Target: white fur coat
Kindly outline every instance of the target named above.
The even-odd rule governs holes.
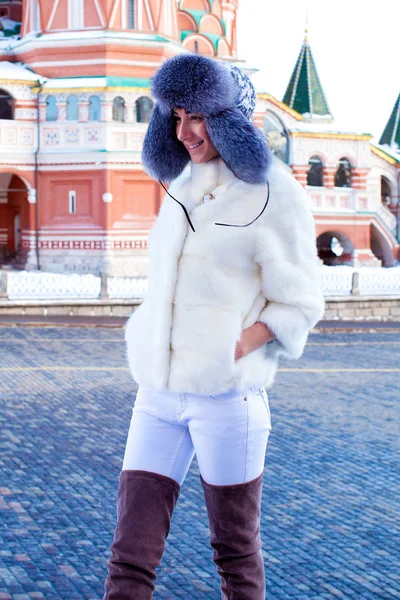
[[[270,201],[262,216],[249,227],[221,227],[214,223],[242,224],[251,222],[261,211],[267,197],[267,186],[247,184],[236,178],[220,158],[204,164],[192,164],[171,185],[169,192],[186,207],[196,232],[191,230],[181,207],[169,196],[165,197],[158,217],[149,235],[148,293],[144,301],[129,319],[126,329],[128,359],[132,374],[137,383],[160,389],[206,395],[222,393],[234,389],[244,390],[253,385],[271,387],[280,353],[295,359],[301,356],[310,330],[323,315],[323,299],[320,286],[313,217],[309,209],[307,196],[299,183],[289,174],[273,164],[269,173]],[[277,337],[273,343],[263,346],[236,362],[234,358],[235,347],[242,330],[259,321],[265,322]],[[204,204],[203,195],[211,192],[215,199]]]

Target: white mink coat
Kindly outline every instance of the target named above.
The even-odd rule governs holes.
[[[197,165],[193,163],[171,184],[169,192],[186,207],[195,230],[191,230],[181,206],[167,195],[149,235],[148,291],[144,301],[129,319],[126,328],[127,353],[131,372],[136,382],[159,390],[206,395],[223,393],[233,389],[244,391],[253,386],[264,386],[268,388],[272,385],[280,353],[295,359],[301,356],[310,330],[323,316],[324,303],[321,289],[313,219],[304,190],[292,176],[273,163],[269,172],[270,199],[261,217],[248,227],[222,227],[214,223],[247,224],[261,212],[267,198],[268,188],[267,184],[248,184],[238,179],[219,157],[210,162]],[[261,347],[235,362],[235,348],[242,330],[258,321],[265,323],[276,336],[276,340]],[[204,204],[203,196],[210,192],[215,198]]]

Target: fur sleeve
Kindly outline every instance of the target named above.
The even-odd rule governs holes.
[[[264,219],[264,227],[260,227],[257,247],[256,262],[260,265],[263,292],[266,300],[266,306],[260,315],[259,320],[267,325],[275,335],[281,347],[281,352],[291,358],[298,358],[302,355],[309,331],[323,316],[324,302],[320,281],[320,267],[317,255],[314,220],[310,210],[307,196],[300,184],[289,174],[281,172],[276,180],[271,183],[271,197]]]

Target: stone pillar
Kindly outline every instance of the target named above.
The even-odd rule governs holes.
[[[67,101],[66,95],[62,94],[57,98],[56,103],[58,111],[58,121],[66,121]]]
[[[292,168],[293,176],[298,180],[300,184],[304,187],[307,185],[307,173],[309,169],[309,165],[303,166],[294,165]]]
[[[352,186],[354,189],[365,190],[367,187],[367,181],[368,169],[357,168],[353,168],[352,171]]]
[[[0,293],[0,298],[6,298],[7,296],[7,272],[3,271],[2,274],[1,278]]]
[[[79,120],[79,122],[87,122],[89,119],[89,101],[87,97],[85,95],[84,97],[80,96],[78,100]]]
[[[45,100],[41,99],[39,105],[39,119],[41,122],[46,121],[47,104]]]
[[[324,167],[323,170],[323,183],[324,187],[329,188],[333,188],[334,186],[334,182],[336,170],[337,170],[336,167]]]
[[[112,112],[113,102],[108,100],[102,103],[101,110],[101,120],[107,122],[112,122]]]

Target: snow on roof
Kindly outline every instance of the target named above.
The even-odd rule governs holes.
[[[358,132],[345,126],[341,126],[340,123],[331,120],[330,116],[328,114],[326,122],[322,117],[315,119],[313,116],[312,120],[306,120],[297,122],[295,127],[290,128],[291,131],[295,131],[311,133],[327,133],[342,134],[367,135],[372,135],[366,132]]]
[[[94,87],[103,88],[107,86],[107,77],[102,77],[97,76],[93,77],[85,77],[63,78],[55,78],[49,79],[44,83],[43,87],[44,91],[47,88],[55,88],[59,89],[68,88],[81,88]]]
[[[24,67],[24,66],[19,63],[12,63],[8,61],[0,61],[0,79],[3,80],[31,81],[36,81],[44,79],[41,76]]]

